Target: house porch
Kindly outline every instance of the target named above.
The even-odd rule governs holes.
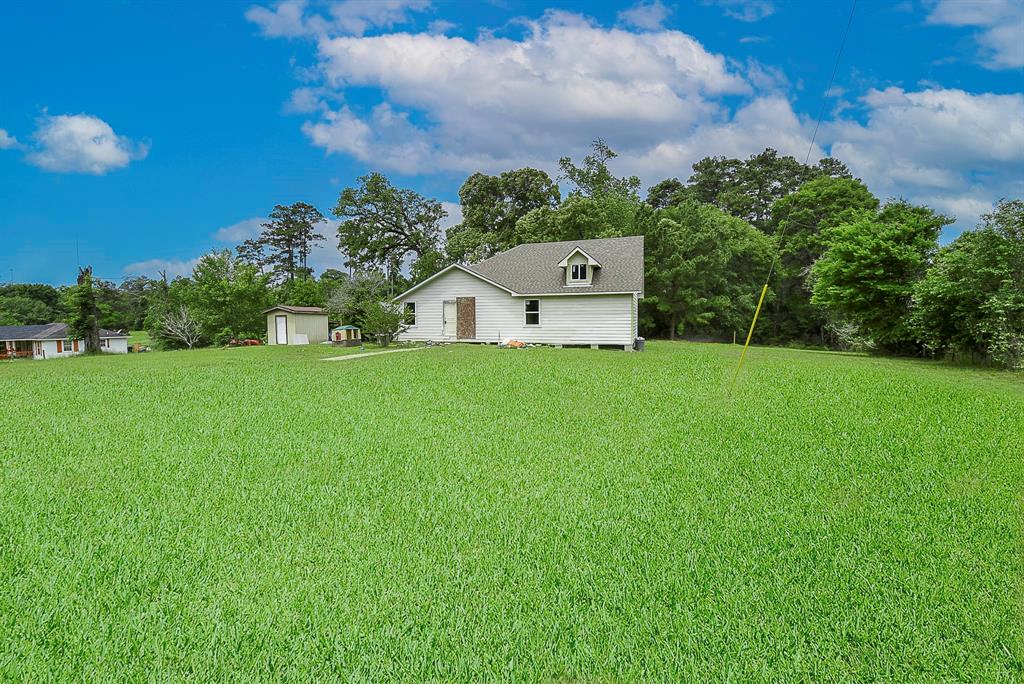
[[[28,340],[8,340],[3,342],[3,346],[0,350],[0,356],[11,359],[16,358],[30,358],[34,357],[37,351],[35,342]]]

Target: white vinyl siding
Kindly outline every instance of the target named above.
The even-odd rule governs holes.
[[[329,340],[328,319],[327,314],[301,314],[286,312],[282,310],[273,310],[267,313],[267,345],[282,344],[294,344],[297,336],[302,334],[306,335],[310,344],[315,344]],[[286,324],[287,340],[277,341],[277,316],[285,316]]]
[[[105,352],[119,354],[128,354],[128,342],[127,338],[107,338],[107,347],[102,350]]]
[[[417,325],[398,337],[405,341],[454,340],[454,336],[445,336],[443,330],[443,302],[461,297],[476,297],[476,341],[498,342],[506,338],[544,344],[590,344],[631,345],[633,341],[633,294],[514,297],[505,291],[456,268],[451,270],[413,292],[402,302],[415,300]],[[525,299],[537,299],[540,303],[540,325],[525,325]]]
[[[50,359],[58,357],[56,340],[46,340],[41,342],[42,351],[42,355],[40,358]]]

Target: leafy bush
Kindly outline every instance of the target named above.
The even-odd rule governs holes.
[[[362,322],[362,331],[364,336],[371,336],[380,346],[388,347],[398,334],[407,330],[409,326],[402,308],[398,305],[391,302],[374,302],[366,308]]]
[[[976,353],[1006,368],[1021,368],[1024,363],[1024,201],[1002,201],[995,211],[982,217],[982,225],[974,231],[967,231],[940,252],[923,279],[915,285],[911,321],[920,341],[930,352],[938,354]]]

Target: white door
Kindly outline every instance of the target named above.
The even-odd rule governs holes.
[[[276,335],[275,340],[276,344],[288,344],[287,333],[287,316],[281,315],[275,316],[276,326]]]
[[[443,306],[443,335],[446,337],[455,337],[457,332],[457,306],[456,301],[444,301]]]

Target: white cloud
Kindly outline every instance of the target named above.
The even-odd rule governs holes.
[[[390,28],[396,25],[403,24],[410,20],[410,13],[425,10],[431,6],[429,0],[348,0],[334,3],[329,10],[334,24],[343,31],[357,35],[361,35],[370,28]]]
[[[304,16],[307,3],[306,0],[283,0],[274,5],[273,10],[260,6],[252,6],[246,11],[245,16],[249,21],[258,25],[263,35],[267,37],[277,37],[296,38],[321,32],[327,28],[322,22],[322,18],[315,17],[310,19]]]
[[[981,48],[981,61],[984,66],[993,69],[1008,69],[1024,67],[1024,3],[1020,0],[938,0],[926,21],[931,24],[976,27],[981,30],[975,36]]]
[[[731,120],[705,123],[693,130],[691,134],[681,139],[663,141],[642,155],[618,160],[625,171],[638,175],[650,183],[668,176],[687,177],[693,163],[706,156],[721,155],[742,159],[770,147],[785,155],[791,155],[802,161],[807,153],[813,122],[800,120],[784,97],[774,95],[757,98],[737,111]],[[814,145],[811,160],[816,160],[825,154],[821,147]]]
[[[440,19],[429,22],[428,26],[428,32],[435,34],[444,34],[456,27],[455,23],[445,20]]]
[[[350,87],[379,88],[388,98],[364,115],[345,105],[302,127],[313,143],[331,153],[345,153],[383,168],[404,172],[496,170],[552,156],[552,150],[573,152],[585,149],[593,138],[605,136],[621,154],[648,147],[715,116],[721,108],[710,97],[752,92],[749,82],[729,68],[724,57],[710,53],[693,38],[678,31],[638,33],[598,27],[576,15],[548,11],[540,21],[526,23],[527,33],[520,41],[483,35],[472,41],[440,35],[399,33],[363,38],[349,36],[320,39],[318,68],[325,85],[339,93]],[[413,119],[409,112],[421,112],[426,116]]]
[[[239,243],[243,241],[257,236],[261,232],[262,224],[268,220],[260,217],[255,217],[240,221],[230,225],[219,228],[214,234],[215,239],[222,242],[235,243]]]
[[[48,171],[89,173],[99,175],[128,165],[131,161],[144,158],[148,152],[148,144],[135,142],[126,137],[116,135],[110,125],[97,117],[85,114],[69,115],[43,115],[33,136],[34,146],[27,158],[30,162]]]
[[[246,18],[259,26],[264,36],[293,38],[307,36],[322,36],[329,32],[339,32],[360,36],[372,28],[390,28],[410,21],[411,13],[428,9],[431,4],[429,0],[343,0],[327,4],[327,15],[306,13],[308,2],[304,0],[282,0],[270,8],[254,5],[245,12]]]
[[[721,7],[725,15],[744,22],[756,22],[769,16],[775,12],[775,4],[770,0],[705,0],[705,4],[713,4]]]
[[[165,271],[168,280],[181,276],[190,276],[199,261],[199,257],[187,260],[163,259],[151,259],[133,263],[126,265],[122,270],[122,275],[144,275],[154,278],[159,277],[161,271]]]
[[[842,160],[880,196],[902,196],[914,201],[923,202],[956,215],[961,226],[969,226],[1001,196],[1018,196],[1024,192],[1024,183],[1019,172],[1024,164],[1024,95],[974,94],[955,89],[928,89],[917,91],[889,88],[884,90],[872,90],[860,100],[867,109],[867,122],[840,121],[823,124],[822,135],[830,141],[832,154]]]
[[[659,0],[654,0],[650,2],[639,2],[635,5],[618,13],[617,18],[620,23],[645,30],[660,30],[672,11]]]
[[[459,203],[443,201],[441,203],[443,209],[447,212],[447,216],[441,220],[440,225],[444,234],[450,228],[462,222],[463,218],[461,206]]]
[[[16,138],[8,133],[5,129],[0,129],[0,149],[10,149],[19,147],[19,144]]]
[[[792,87],[782,69],[752,60],[740,61],[707,51],[694,37],[672,30],[635,31],[602,27],[579,15],[548,10],[538,21],[522,20],[523,34],[513,39],[482,32],[475,38],[404,32],[365,37],[329,34],[319,37],[309,106],[314,108],[302,127],[309,140],[328,154],[347,154],[379,169],[409,174],[496,172],[528,165],[552,171],[559,155],[583,156],[594,138],[603,137],[619,155],[612,165],[616,173],[636,174],[648,185],[670,176],[685,178],[694,162],[709,154],[743,158],[769,147],[804,160],[816,121],[794,111],[788,95]],[[918,90],[872,90],[861,97],[834,87],[832,119],[824,121],[810,158],[813,162],[829,153],[844,161],[881,197],[902,196],[953,213],[967,226],[998,197],[1024,194],[1019,171],[1024,160],[1024,95],[998,95],[918,85]],[[363,110],[344,98],[349,88],[378,92],[378,103]],[[753,3],[763,15],[772,5]],[[740,12],[739,5],[726,3],[730,11]]]
[[[762,91],[781,91],[788,90],[790,83],[784,71],[780,68],[764,64],[753,58],[747,58],[745,65],[745,71],[747,78],[756,89]]]
[[[313,269],[314,273],[318,275],[328,268],[346,271],[344,255],[338,250],[338,243],[337,228],[340,223],[338,219],[328,217],[318,226],[318,230],[326,239],[313,248],[307,264]]]
[[[324,108],[323,94],[319,88],[300,87],[292,91],[289,100],[285,103],[284,108],[285,113],[294,114],[309,114],[315,112]]]

